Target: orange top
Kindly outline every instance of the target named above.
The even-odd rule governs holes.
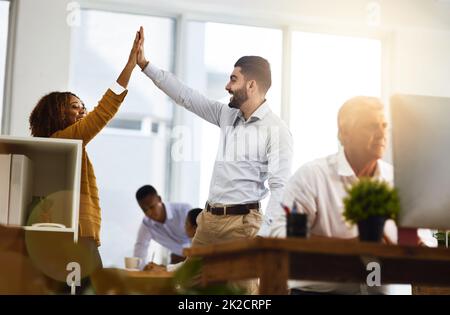
[[[86,117],[62,130],[56,132],[50,137],[55,138],[77,139],[82,140],[82,162],[80,192],[79,225],[79,233],[81,237],[87,237],[92,238],[100,245],[101,210],[99,204],[98,190],[93,167],[88,157],[85,147],[107,124],[117,112],[127,93],[125,90],[121,95],[116,95],[109,88],[93,111],[87,114]]]

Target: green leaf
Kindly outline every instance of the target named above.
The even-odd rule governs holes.
[[[201,274],[202,262],[200,258],[189,258],[176,272],[173,279],[175,288],[179,294],[188,295],[241,295],[246,294],[245,289],[237,285],[229,283],[213,284],[214,285],[203,286],[199,283]]]
[[[366,219],[370,216],[384,216],[391,219],[396,219],[400,210],[400,204],[397,190],[393,188],[385,181],[369,178],[361,178],[359,181],[350,186],[346,187],[347,196],[343,198],[344,208],[345,206],[343,214],[345,220],[353,224]]]

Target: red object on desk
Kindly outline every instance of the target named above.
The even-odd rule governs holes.
[[[398,227],[398,245],[418,246],[419,244],[419,240],[417,228],[408,228]]]
[[[290,212],[290,209],[282,203],[280,203],[281,206],[285,212],[286,216],[288,216]]]

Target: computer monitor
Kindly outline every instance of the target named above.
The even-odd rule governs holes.
[[[394,173],[394,182],[399,191],[401,210],[399,217],[399,226],[415,228],[450,229],[450,98],[408,95],[394,95],[391,99],[392,136]]]

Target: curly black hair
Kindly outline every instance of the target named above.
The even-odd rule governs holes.
[[[29,120],[31,135],[35,137],[49,137],[57,131],[65,129],[69,125],[65,119],[65,111],[67,106],[69,106],[71,96],[75,97],[81,100],[78,96],[71,92],[51,92],[41,98],[34,108],[30,115]],[[82,103],[84,108],[83,101]]]

